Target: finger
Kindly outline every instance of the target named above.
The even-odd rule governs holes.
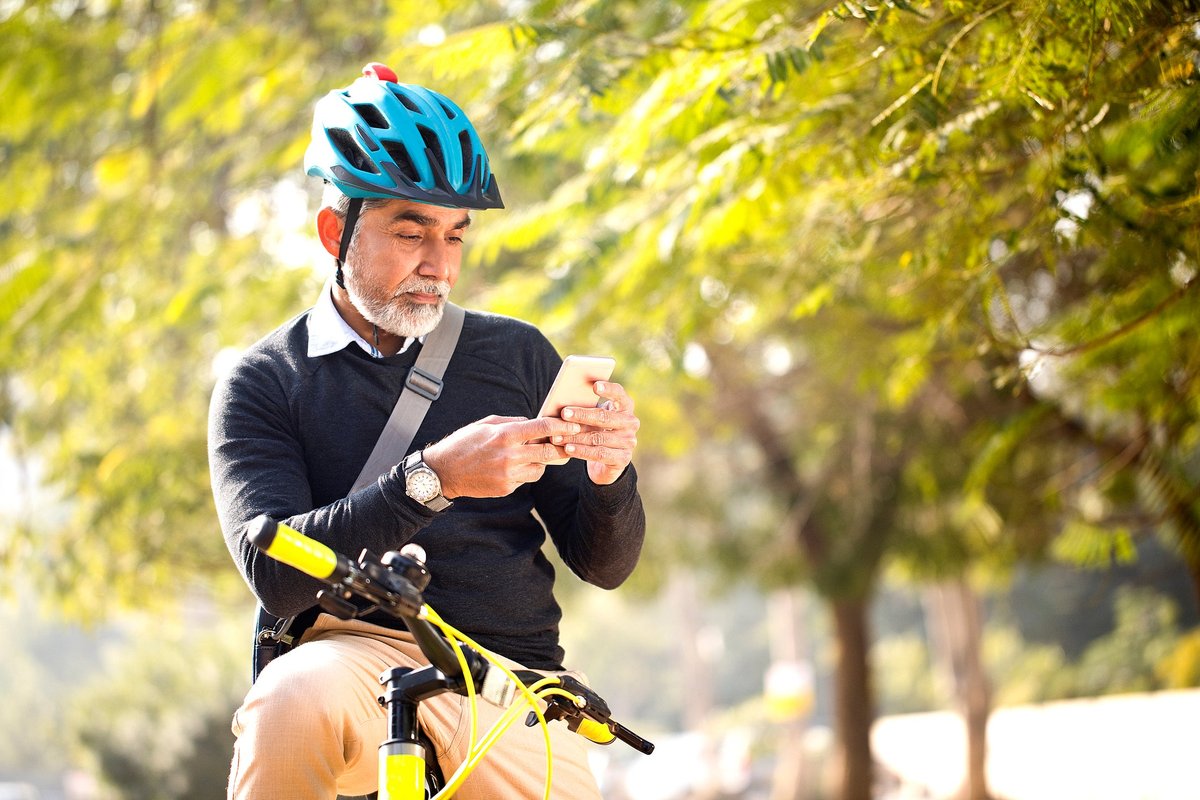
[[[605,404],[594,408],[572,407],[565,408],[562,413],[563,419],[589,426],[613,430],[620,429],[636,432],[640,427],[640,420],[633,414],[631,409],[624,409],[618,401],[606,400]]]
[[[632,460],[632,452],[623,448],[612,447],[604,445],[592,445],[568,443],[563,448],[566,455],[592,462],[598,462],[610,467],[623,469]]]
[[[566,437],[582,432],[582,427],[578,422],[564,420],[556,417],[540,417],[529,420],[522,420],[513,425],[511,434],[513,442],[520,443],[532,442],[557,436]]]
[[[623,450],[632,453],[636,446],[636,437],[632,431],[608,429],[596,427],[587,427],[578,434],[571,436],[555,436],[550,439],[552,444],[561,446],[574,445],[597,448],[606,448],[616,450]]]
[[[596,394],[607,402],[614,411],[633,412],[634,403],[632,398],[621,384],[609,381],[597,381],[593,388]]]
[[[548,442],[539,443],[526,445],[526,457],[530,463],[544,469],[545,466],[569,457],[564,447],[555,445]]]

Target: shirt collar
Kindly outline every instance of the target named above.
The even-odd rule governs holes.
[[[333,280],[329,278],[323,287],[317,301],[309,313],[307,320],[308,338],[307,357],[317,357],[331,354],[342,350],[353,342],[374,358],[381,358],[382,354],[369,342],[352,329],[337,309],[332,300]],[[405,339],[399,352],[404,353],[415,340],[410,337]]]

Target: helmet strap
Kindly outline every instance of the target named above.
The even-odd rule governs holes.
[[[336,262],[336,281],[339,287],[345,289],[343,267],[353,235],[363,204],[363,198],[351,198],[348,205],[339,247],[339,255]]]

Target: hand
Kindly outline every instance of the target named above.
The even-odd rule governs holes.
[[[616,481],[630,463],[637,443],[636,437],[641,422],[634,413],[634,403],[621,384],[603,380],[594,385],[594,392],[604,400],[595,408],[569,407],[564,409],[562,415],[563,421],[579,423],[585,427],[578,433],[552,436],[551,442],[564,448],[566,455],[586,460],[589,478],[598,485],[607,485]]]
[[[563,448],[550,443],[550,439],[569,438],[583,432],[583,427],[578,423],[550,417],[533,419],[492,415],[463,427],[437,443],[424,449],[424,460],[438,476],[445,497],[505,497],[522,484],[537,481],[544,472],[546,465],[563,457]]]

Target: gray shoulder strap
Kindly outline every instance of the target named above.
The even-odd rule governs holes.
[[[465,318],[465,311],[457,305],[447,303],[440,323],[426,338],[418,357],[410,372],[396,404],[368,459],[353,486],[351,492],[364,488],[404,459],[415,435],[432,402],[439,397],[442,389],[442,377],[454,353]]]

